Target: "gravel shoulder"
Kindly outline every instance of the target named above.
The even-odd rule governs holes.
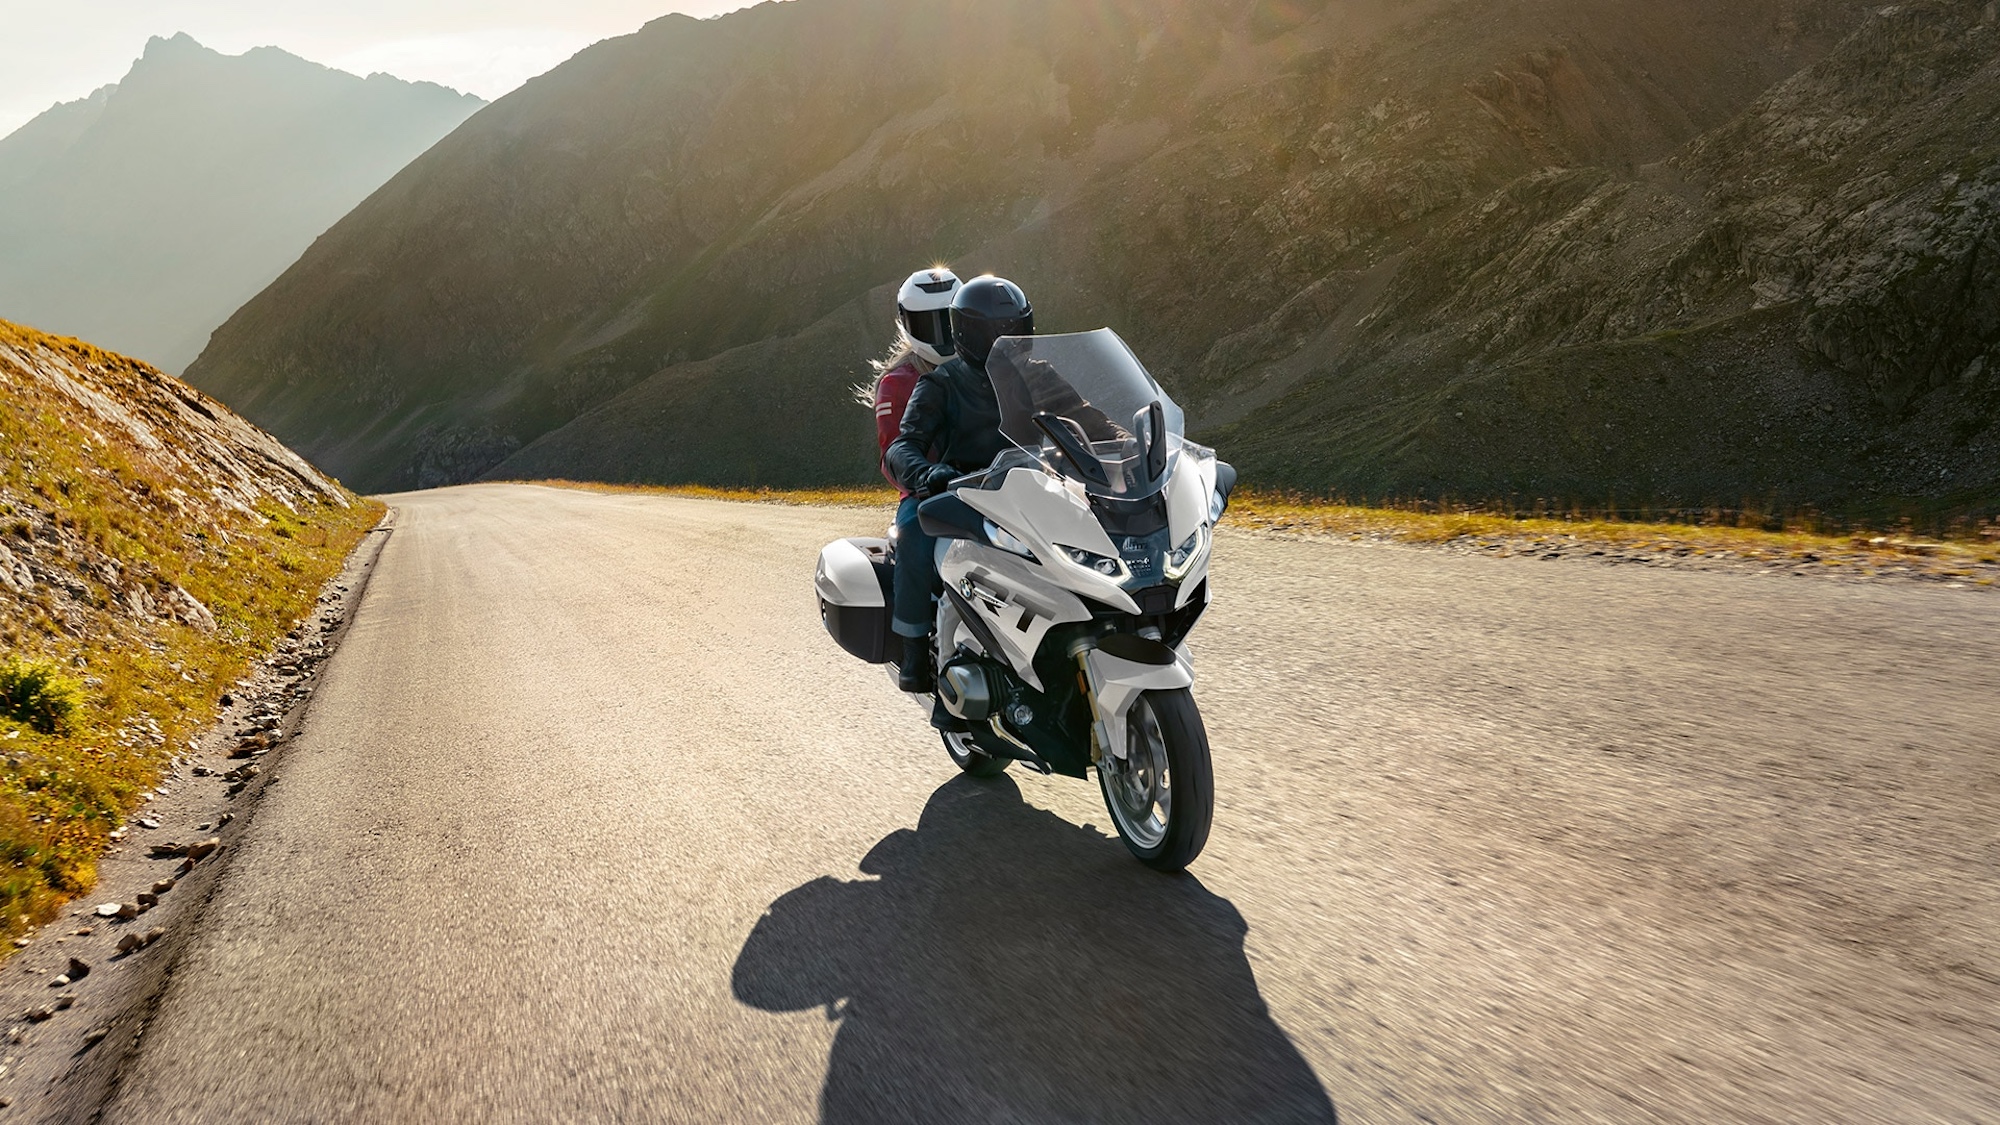
[[[1197,694],[1217,753],[1217,815],[1210,847],[1188,878],[1160,879],[1122,854],[1090,784],[1022,775],[985,785],[956,778],[915,707],[824,639],[811,604],[811,560],[827,538],[878,531],[888,514],[478,485],[396,497],[398,528],[252,823],[227,842],[227,863],[103,1115],[104,1121],[913,1121],[1071,1118],[1104,1121],[1982,1121],[2000,1117],[1992,1060],[2000,1046],[2000,754],[2000,604],[1985,591],[1911,583],[1780,582],[1654,567],[1566,566],[1399,546],[1227,532],[1218,538],[1215,608],[1196,634]]]

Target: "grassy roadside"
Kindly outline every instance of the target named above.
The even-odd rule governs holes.
[[[894,508],[899,494],[885,486],[781,490],[766,488],[724,488],[700,485],[611,484],[596,482],[555,479],[512,482],[603,493],[646,494],[737,502],[766,503],[800,506],[848,508]]]
[[[1513,553],[1537,551],[1615,552],[1628,557],[1656,556],[1803,566],[1861,574],[1892,571],[1990,586],[2000,582],[2000,527],[1971,531],[1962,539],[1929,539],[1862,529],[1836,534],[1799,528],[1779,531],[1734,526],[1612,520],[1585,516],[1525,518],[1479,511],[1445,513],[1362,506],[1251,491],[1236,493],[1225,523],[1275,534],[1346,537]],[[590,491],[647,493],[706,499],[832,507],[892,508],[896,493],[886,488],[789,490],[716,488],[705,486],[612,485],[558,480],[535,483]]]
[[[1617,553],[1627,557],[1662,556],[1808,566],[1859,573],[1894,571],[1928,577],[1961,578],[1978,585],[1993,585],[2000,577],[2000,529],[1970,530],[1963,538],[1929,539],[1891,531],[1857,529],[1836,534],[1797,527],[1778,531],[1729,525],[1623,521],[1583,516],[1571,518],[1521,517],[1477,511],[1447,513],[1364,507],[1252,493],[1232,503],[1228,520],[1241,526],[1282,533],[1370,538],[1429,545],[1452,545],[1505,552],[1552,550]]]
[[[0,369],[0,593],[0,932],[11,935],[53,917],[63,901],[93,887],[96,860],[175,755],[215,719],[219,697],[316,605],[318,592],[384,510],[380,504],[344,496],[289,503],[270,492],[254,503],[93,423],[46,383]],[[132,367],[120,357],[0,324],[0,342],[51,349],[76,361],[75,370],[117,378]]]

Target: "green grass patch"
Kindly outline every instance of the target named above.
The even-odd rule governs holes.
[[[65,674],[52,661],[10,656],[0,659],[0,717],[44,735],[64,734],[72,730],[75,717],[83,704],[83,685],[74,678]]]

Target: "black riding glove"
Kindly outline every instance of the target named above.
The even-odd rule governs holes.
[[[923,486],[919,493],[926,498],[938,495],[946,491],[951,481],[960,475],[957,470],[947,465],[934,465],[923,478]]]

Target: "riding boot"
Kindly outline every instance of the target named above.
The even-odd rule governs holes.
[[[906,693],[929,694],[935,690],[934,672],[931,663],[931,646],[928,636],[909,637],[902,637],[902,657],[898,664],[898,688]]]

